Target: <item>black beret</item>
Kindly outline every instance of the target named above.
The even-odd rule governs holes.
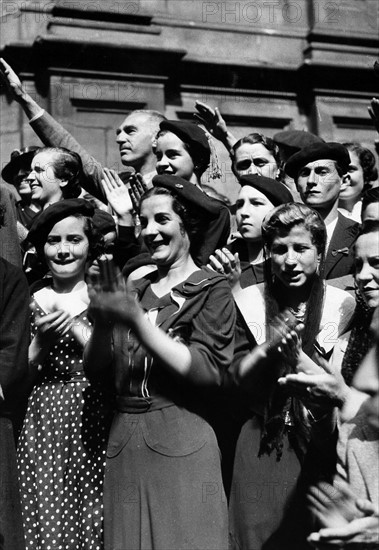
[[[223,206],[222,202],[212,198],[202,191],[194,184],[178,176],[170,175],[158,175],[153,178],[152,182],[154,187],[162,187],[170,191],[174,195],[178,197],[179,201],[182,199],[194,212],[195,214],[198,213],[204,215],[205,214],[208,219],[218,217],[220,210]]]
[[[116,231],[116,224],[114,219],[112,215],[105,211],[100,209],[95,209],[93,217],[93,225],[100,233],[105,234],[112,231]]]
[[[242,176],[239,181],[241,187],[246,186],[250,186],[256,189],[266,196],[271,201],[274,206],[279,206],[279,205],[294,201],[292,194],[286,186],[276,180],[255,174],[247,174],[249,175]]]
[[[69,199],[63,199],[51,205],[37,215],[32,224],[28,235],[28,239],[34,246],[42,245],[46,242],[47,236],[56,223],[69,216],[80,214],[89,217],[93,217],[95,209],[90,202],[84,199],[74,198]]]
[[[295,179],[297,176],[300,169],[310,162],[323,159],[328,159],[336,161],[339,165],[344,173],[347,173],[350,162],[350,158],[348,150],[341,144],[333,142],[327,143],[314,143],[306,147],[289,158],[285,166],[285,172],[291,177]]]
[[[192,122],[171,120],[165,120],[160,123],[160,131],[168,131],[173,133],[178,136],[181,140],[199,152],[204,159],[209,165],[210,157],[210,145],[205,131],[196,124]]]
[[[293,154],[298,151],[314,143],[324,143],[324,140],[318,136],[306,131],[294,130],[288,130],[276,133],[273,137],[273,141],[279,146],[285,147],[289,149],[293,150]]]
[[[23,168],[29,169],[33,158],[36,153],[41,147],[35,146],[29,146],[19,150],[17,149],[13,150],[10,156],[10,162],[6,164],[1,173],[2,178],[8,183],[13,184],[13,180],[19,170]]]

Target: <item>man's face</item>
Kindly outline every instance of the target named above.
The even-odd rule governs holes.
[[[121,160],[124,165],[128,166],[132,166],[139,170],[143,165],[149,156],[153,155],[152,146],[153,137],[158,131],[159,127],[154,128],[149,115],[144,113],[133,113],[127,116],[116,132],[116,140],[119,145]]]
[[[31,195],[31,191],[30,184],[27,178],[31,170],[26,168],[20,168],[16,175],[14,176],[13,180],[13,184],[17,190],[19,194],[22,199],[29,199]]]
[[[315,209],[321,209],[330,208],[335,204],[339,197],[340,191],[347,185],[342,183],[342,177],[338,174],[335,161],[328,159],[320,159],[315,161],[310,162],[300,169],[297,179],[297,187],[303,202],[308,206]]]

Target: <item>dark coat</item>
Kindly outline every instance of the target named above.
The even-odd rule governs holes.
[[[21,550],[25,548],[22,523],[17,473],[14,435],[12,421],[12,413],[20,402],[20,389],[22,380],[26,378],[27,370],[27,355],[29,339],[29,294],[27,282],[21,270],[0,257],[0,385],[5,398],[0,404],[0,549],[5,550]]]
[[[327,252],[325,260],[325,279],[331,279],[344,276],[352,273],[354,261],[353,252],[353,246],[357,237],[359,228],[359,224],[347,218],[339,213],[337,224],[333,233]]]

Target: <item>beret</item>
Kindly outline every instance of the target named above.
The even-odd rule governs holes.
[[[292,154],[304,148],[313,143],[324,143],[324,140],[318,136],[306,131],[294,130],[289,130],[276,133],[273,137],[273,141],[279,146],[287,148],[292,151]]]
[[[95,211],[92,219],[94,227],[101,233],[104,234],[116,230],[116,224],[114,219],[112,215],[105,211],[100,209],[95,209]]]
[[[210,158],[210,145],[205,131],[196,124],[192,122],[171,120],[165,120],[160,123],[160,131],[170,131],[179,137],[182,141],[191,146],[200,153],[209,164]]]
[[[184,179],[178,176],[170,175],[158,175],[153,178],[152,182],[154,187],[162,187],[170,191],[174,195],[178,197],[179,201],[184,201],[195,213],[206,215],[208,219],[217,217],[223,207],[223,203],[210,197],[195,185]]]
[[[7,182],[11,184],[13,183],[13,179],[21,168],[30,168],[31,162],[35,154],[40,148],[39,146],[29,146],[19,150],[17,149],[13,150],[10,156],[10,162],[6,164],[1,173],[2,178]]]
[[[35,246],[42,245],[46,242],[47,236],[55,224],[67,217],[79,214],[89,217],[93,217],[95,209],[90,202],[84,199],[72,198],[70,199],[63,199],[51,205],[36,216],[31,226],[28,236],[28,240]]]
[[[275,206],[294,201],[292,194],[286,186],[276,180],[255,174],[249,174],[241,177],[239,182],[241,186],[250,186],[256,189],[266,196],[272,203]]]
[[[350,158],[348,150],[341,144],[333,142],[329,142],[327,143],[314,143],[297,152],[290,157],[285,165],[285,172],[291,177],[295,179],[297,176],[300,169],[310,162],[322,159],[329,159],[338,162],[343,172],[347,172],[350,162]]]

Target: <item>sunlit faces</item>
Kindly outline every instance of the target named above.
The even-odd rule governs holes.
[[[260,191],[250,186],[246,185],[241,188],[236,205],[236,217],[238,229],[243,238],[248,241],[262,241],[261,227],[263,219],[268,212],[274,208],[274,206],[268,198]]]
[[[158,131],[158,127],[154,129],[149,114],[145,113],[133,113],[127,116],[116,132],[116,140],[119,146],[121,159],[122,163],[129,166],[135,166],[136,169],[143,165],[149,156],[152,155],[152,144],[154,134]]]
[[[355,246],[355,279],[361,294],[366,303],[371,308],[376,308],[379,304],[379,232],[372,232],[360,236],[357,240]]]
[[[257,174],[274,179],[276,178],[278,167],[275,159],[271,152],[261,143],[256,143],[252,144],[248,143],[243,143],[235,152],[235,156],[233,164],[234,171],[238,180],[242,175]]]
[[[286,287],[291,288],[301,287],[312,279],[316,272],[320,261],[320,257],[315,246],[312,241],[312,235],[304,226],[300,225],[294,227],[288,232],[279,233],[274,239],[270,250],[271,258],[271,266],[273,275],[277,277]]]
[[[61,198],[62,194],[61,188],[66,182],[55,176],[54,168],[53,165],[55,153],[51,152],[40,152],[33,158],[31,166],[31,171],[27,178],[29,184],[31,189],[31,195],[32,199],[43,205],[50,203],[55,202]]]
[[[84,218],[77,218],[72,215],[56,223],[48,235],[44,248],[45,258],[53,277],[59,279],[81,280],[84,276],[88,254],[89,242],[84,230],[85,222]]]
[[[328,159],[320,159],[307,164],[299,171],[297,179],[297,187],[300,193],[302,199],[305,204],[315,209],[332,207],[339,198],[340,191],[346,187],[347,183],[342,184],[342,179],[337,170],[335,161]]]
[[[178,136],[171,132],[166,132],[166,133],[158,137],[154,151],[156,156],[157,162],[156,168],[158,175],[166,174],[179,176],[196,184],[197,179],[194,173],[195,166],[193,161],[183,142]]]
[[[364,178],[363,169],[360,163],[358,155],[353,151],[349,151],[350,159],[350,163],[349,168],[347,173],[344,177],[344,181],[347,181],[347,186],[341,190],[340,199],[347,200],[358,200],[363,190],[364,184]]]
[[[166,266],[170,267],[187,258],[189,251],[190,243],[189,238],[183,227],[180,217],[173,211],[172,204],[172,198],[164,195],[154,195],[142,201],[140,213],[141,231],[141,235],[151,255],[153,261],[159,266]]]

